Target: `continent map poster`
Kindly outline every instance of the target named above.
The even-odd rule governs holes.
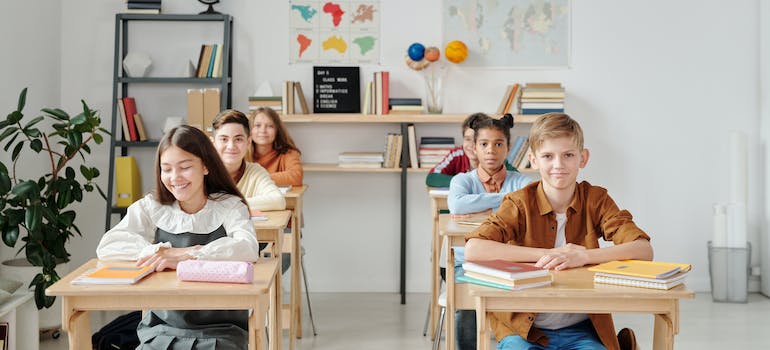
[[[550,67],[568,67],[570,47],[570,0],[498,0],[494,1],[476,0],[443,0],[444,41],[461,40],[466,44],[471,53],[463,64],[467,66],[527,68]]]
[[[289,1],[289,21],[290,25],[289,36],[290,63],[295,64],[308,63],[375,64],[379,63],[380,51],[380,1]]]

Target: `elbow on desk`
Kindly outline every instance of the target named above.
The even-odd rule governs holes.
[[[472,238],[466,242],[465,247],[465,259],[473,261],[476,260],[483,260],[484,255],[482,249],[479,244],[483,240],[476,238]]]

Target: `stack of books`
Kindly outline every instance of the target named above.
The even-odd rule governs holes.
[[[401,161],[401,157],[403,146],[403,138],[401,134],[395,133],[388,133],[385,146],[384,155],[383,168],[396,168],[400,167]]]
[[[117,98],[117,108],[123,131],[123,141],[147,141],[147,136],[142,117],[137,111],[136,102],[134,97]]]
[[[512,143],[509,153],[506,158],[507,162],[520,170],[522,170],[527,168],[531,168],[528,157],[526,156],[529,148],[529,141],[527,136],[518,135]]]
[[[376,115],[388,114],[390,110],[389,107],[389,71],[377,71],[379,72],[374,72],[373,79],[367,83],[364,100],[361,110],[364,115],[378,114]]]
[[[161,0],[127,0],[127,9],[126,13],[147,14],[159,14],[161,10]]]
[[[683,264],[651,261],[635,260],[624,260],[622,261],[613,261],[597,265],[590,268],[587,270],[595,272],[594,279],[594,283],[620,285],[625,286],[645,288],[667,290],[685,282],[686,277],[691,268],[691,264]]]
[[[250,96],[248,99],[249,107],[249,111],[255,110],[261,107],[267,107],[272,109],[281,114],[283,110],[282,107],[282,96]]]
[[[453,137],[421,137],[420,147],[418,152],[419,164],[421,168],[432,168],[442,160],[455,146],[455,142]]]
[[[299,114],[295,108],[295,102],[298,100],[301,110],[301,114],[306,114],[310,113],[308,104],[307,104],[301,84],[299,81],[284,81],[283,85],[281,109],[284,114]]]
[[[422,114],[424,107],[423,107],[421,98],[389,98],[389,102],[390,114]]]
[[[520,102],[521,114],[528,115],[535,115],[553,112],[564,112],[564,106],[565,90],[560,83],[527,83],[521,94]]]
[[[464,274],[457,277],[457,281],[470,283],[508,290],[519,290],[550,285],[552,282],[552,276],[549,271],[529,264],[499,260],[492,260],[490,261],[467,261],[462,264]]]
[[[339,154],[339,159],[338,167],[345,168],[383,168],[384,156],[382,152],[344,152]]]
[[[199,78],[222,78],[223,60],[223,45],[219,44],[202,44],[199,56],[196,75]]]

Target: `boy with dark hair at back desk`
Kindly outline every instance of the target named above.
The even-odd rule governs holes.
[[[506,196],[499,209],[480,227],[466,236],[465,259],[472,261],[493,260],[498,259],[522,262],[532,262],[543,268],[559,270],[615,260],[632,259],[650,260],[654,257],[648,235],[637,227],[628,211],[620,210],[604,188],[594,186],[585,181],[577,183],[576,179],[580,168],[585,166],[589,158],[589,151],[583,147],[583,133],[578,123],[564,113],[548,113],[538,118],[530,131],[531,150],[528,156],[533,167],[539,171],[542,179]],[[637,349],[632,330],[624,329],[616,339],[614,325],[610,314],[537,313],[489,313],[490,323],[501,350],[526,349],[556,349],[569,345],[571,349]],[[600,248],[598,238],[614,242],[613,246]]]

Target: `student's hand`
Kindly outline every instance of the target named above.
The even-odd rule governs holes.
[[[486,210],[481,212],[464,214],[451,214],[451,217],[453,220],[464,219],[479,215],[487,215],[487,216],[492,214],[492,209],[488,209]]]
[[[178,263],[185,260],[189,260],[193,258],[188,251],[200,249],[200,246],[192,246],[194,247],[180,248],[169,248],[161,247],[155,254],[142,258],[137,261],[137,266],[152,266],[157,271],[162,271],[165,269],[175,270]]]
[[[563,270],[568,268],[581,267],[588,263],[588,255],[584,246],[583,246],[570,243],[562,247],[550,249],[536,262],[535,266],[541,267],[545,269]]]

